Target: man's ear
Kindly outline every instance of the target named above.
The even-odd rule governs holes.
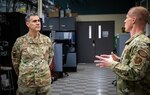
[[[29,26],[29,22],[27,20],[26,25],[27,26]]]
[[[135,17],[133,17],[132,19],[133,25],[135,23],[137,18]]]

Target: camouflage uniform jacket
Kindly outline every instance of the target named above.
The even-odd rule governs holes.
[[[117,75],[117,95],[150,95],[150,39],[146,36],[143,34],[136,34],[138,35],[133,35],[135,36],[126,41],[124,50],[121,57],[120,62],[113,62],[112,66],[111,67],[113,70]]]
[[[51,82],[51,76],[49,67],[49,63],[51,63],[53,55],[53,51],[52,44],[51,40],[46,36],[42,34],[39,33],[39,36],[34,39],[27,34],[18,38],[17,39],[12,49],[12,61],[14,68],[15,71],[18,76],[18,86],[36,87],[39,87],[49,85]]]

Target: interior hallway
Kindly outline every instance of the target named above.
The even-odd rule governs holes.
[[[53,82],[52,87],[52,95],[116,95],[116,88],[112,83],[112,81],[116,79],[116,75],[110,70],[109,69],[96,67],[94,63],[88,64],[81,63],[77,65],[77,72],[69,72],[69,76],[64,76],[63,78],[59,78],[58,80]]]

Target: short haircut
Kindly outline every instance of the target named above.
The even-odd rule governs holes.
[[[35,12],[30,12],[32,13],[27,14],[25,18],[25,22],[27,22],[30,18],[32,16],[37,16],[39,15]]]
[[[149,11],[144,7],[140,6],[134,6],[136,7],[132,7],[129,11],[130,15],[136,16],[139,20],[141,20],[145,22],[148,22],[148,19],[150,15]]]

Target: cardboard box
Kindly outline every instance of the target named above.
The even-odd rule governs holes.
[[[77,17],[78,15],[78,13],[72,13],[72,17]]]
[[[48,15],[48,17],[59,17],[59,11],[53,11],[55,12],[50,12]]]

